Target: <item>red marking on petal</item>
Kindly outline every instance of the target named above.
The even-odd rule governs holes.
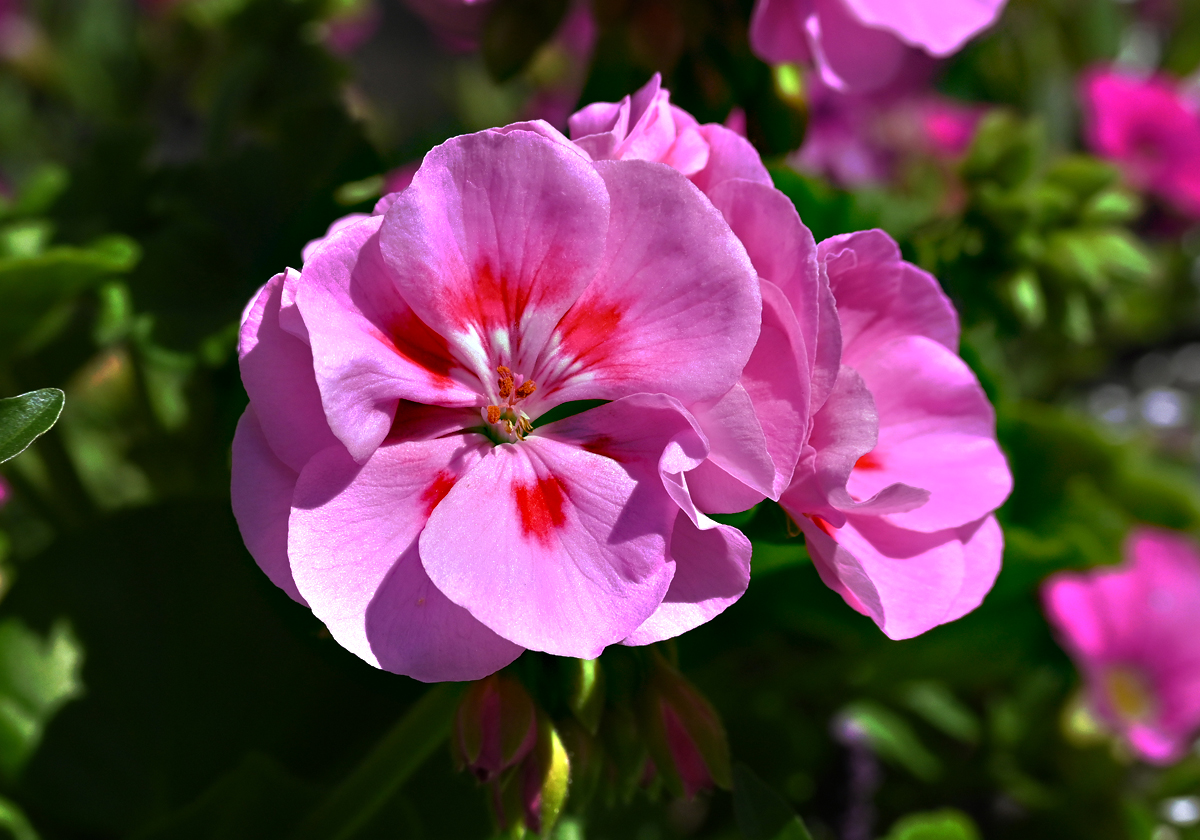
[[[566,520],[564,506],[567,496],[561,480],[553,475],[547,478],[538,479],[535,484],[519,484],[515,486],[516,504],[522,529],[525,535],[533,537],[543,544],[549,544],[552,540],[553,531],[563,526]]]
[[[573,306],[564,316],[558,326],[564,352],[587,365],[593,365],[603,360],[606,354],[605,345],[610,346],[617,334],[617,329],[623,317],[623,307],[615,303],[608,303],[593,299]]]
[[[836,529],[820,516],[813,515],[808,517],[813,523],[815,525],[829,537],[834,538]]]
[[[859,458],[855,464],[854,469],[869,470],[878,470],[883,468],[883,465],[874,452],[869,452]]]
[[[457,479],[452,473],[442,470],[422,494],[421,500],[425,507],[427,517],[431,514],[436,507],[445,497],[456,483]]]
[[[398,314],[387,327],[387,333],[378,336],[386,345],[399,355],[412,363],[425,369],[435,381],[444,385],[450,382],[450,371],[456,364],[446,340],[420,320],[412,310],[407,309],[402,313]]]
[[[580,446],[586,451],[608,458],[619,463],[625,460],[615,449],[616,442],[610,437],[606,435],[601,435],[589,440],[581,442]]]

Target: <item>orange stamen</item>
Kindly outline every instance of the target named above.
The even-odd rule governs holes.
[[[531,380],[528,380],[521,385],[516,392],[517,399],[522,399],[529,396],[531,394],[536,390],[536,383]]]
[[[514,382],[513,374],[510,369],[505,366],[501,365],[497,367],[497,371],[500,375],[499,380],[499,391],[501,399],[506,399],[512,394]]]
[[[501,411],[500,407],[493,405],[489,405],[487,408],[487,419],[490,424],[495,424],[499,422],[501,415]]]

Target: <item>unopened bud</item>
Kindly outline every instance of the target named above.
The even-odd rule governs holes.
[[[732,781],[728,743],[721,720],[707,699],[674,668],[660,656],[656,656],[653,674],[648,682],[642,704],[642,722],[651,756],[667,788],[676,795],[692,798],[699,792],[716,786],[729,789]]]
[[[489,782],[505,770],[518,764],[531,753],[537,741],[537,718],[534,703],[524,688],[516,679],[500,674],[494,674],[473,684],[462,700],[456,714],[453,745],[458,765],[469,769],[480,781]]]

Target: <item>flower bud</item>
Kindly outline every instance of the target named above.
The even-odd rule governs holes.
[[[457,765],[468,769],[482,782],[489,782],[505,770],[518,764],[530,754],[538,740],[537,716],[534,703],[522,685],[513,678],[497,673],[474,683],[463,698],[456,713],[453,744]]]
[[[673,794],[691,799],[699,792],[717,786],[727,789],[731,787],[730,755],[725,731],[717,713],[700,692],[660,656],[655,656],[654,669],[643,696],[642,711],[642,724],[651,756],[666,786]]]

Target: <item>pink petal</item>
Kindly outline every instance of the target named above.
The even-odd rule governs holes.
[[[255,413],[261,424],[259,428],[276,456],[294,472],[298,472],[313,454],[336,442],[326,420],[313,370],[313,357],[308,345],[280,327],[280,311],[285,275],[277,275],[263,287],[248,309],[239,334],[239,360],[241,375]]]
[[[302,262],[307,262],[314,253],[325,244],[327,240],[339,231],[354,224],[364,218],[368,218],[368,214],[358,213],[352,213],[337,219],[329,225],[325,234],[321,237],[309,241],[302,249]],[[396,189],[390,189],[389,192],[397,191],[403,187]]]
[[[825,265],[841,324],[843,363],[857,368],[859,361],[876,352],[880,346],[900,336],[923,335],[956,352],[958,347],[959,327],[957,313],[933,276],[902,259],[897,244],[883,231],[871,230],[831,237],[817,246],[818,259]]]
[[[908,48],[891,32],[864,26],[843,4],[843,0],[814,0],[815,11],[809,14],[804,22],[810,52],[824,82],[832,88],[841,91],[865,91],[883,87],[897,75],[904,62]]]
[[[1005,458],[996,441],[994,412],[974,374],[961,359],[941,345],[918,335],[894,340],[863,361],[857,369],[873,398],[880,423],[877,446],[858,460],[846,486],[852,498],[867,499],[898,482],[929,491],[929,501],[917,509],[889,515],[889,521],[902,528],[930,532],[956,527],[978,520],[1000,506],[1012,490],[1012,478]]]
[[[520,653],[520,648],[496,636],[460,607],[453,604],[430,583],[418,556],[417,539],[429,516],[455,484],[491,447],[481,436],[467,435],[381,446],[361,467],[339,448],[331,448],[314,458],[299,477],[290,523],[289,550],[298,588],[338,642],[371,664],[426,681],[477,679],[503,667]]]
[[[707,161],[703,169],[690,176],[697,187],[707,194],[717,185],[729,180],[739,179],[772,186],[772,180],[757,151],[745,138],[732,130],[718,124],[703,124],[696,129],[707,145],[708,149]]]
[[[756,407],[745,388],[738,384],[718,400],[691,406],[690,410],[706,436],[710,447],[708,461],[763,496],[778,495],[774,488],[776,471],[763,430],[755,411]]]
[[[921,48],[933,56],[944,57],[956,52],[971,38],[989,26],[997,19],[1007,0],[841,0],[863,25],[888,30],[910,45]]]
[[[834,391],[814,419],[808,444],[816,451],[811,466],[797,470],[793,484],[780,500],[798,514],[819,513],[840,526],[840,521],[821,506],[813,507],[816,500],[823,499],[830,508],[847,513],[895,513],[917,507],[929,499],[926,491],[901,483],[891,484],[868,496],[855,497],[847,491],[847,482],[856,463],[876,446],[878,417],[872,396],[857,373],[843,366]]]
[[[709,160],[709,145],[698,128],[688,127],[678,133],[673,143],[660,160],[683,174],[687,176],[693,176],[706,168]]]
[[[1003,532],[994,515],[989,515],[980,522],[957,528],[959,539],[963,542],[964,562],[967,569],[962,587],[948,609],[943,622],[956,620],[977,608],[994,584],[1001,568],[1004,546]]]
[[[253,406],[249,406],[239,420],[232,445],[231,501],[234,515],[246,546],[258,565],[273,583],[298,602],[306,604],[293,579],[287,554],[288,524],[292,498],[298,475],[275,455],[264,436]]]
[[[996,575],[996,530],[988,526],[971,529],[964,536],[953,530],[930,534],[901,530],[876,517],[850,515],[844,527],[826,530],[807,520],[800,520],[812,555],[824,579],[837,578],[839,594],[851,593],[848,604],[871,617],[885,634],[892,639],[907,639],[961,616],[975,597],[989,588]],[[974,540],[981,542],[974,547],[969,547]]]
[[[456,486],[434,513],[421,539],[422,558],[432,580],[443,592],[501,635],[529,649],[593,659],[607,645],[625,639],[651,615],[665,596],[675,567],[668,555],[668,543],[679,509],[665,490],[662,472],[695,465],[703,456],[703,443],[683,411],[666,398],[643,395],[618,401],[542,427],[522,443],[498,446]],[[682,453],[700,449],[680,462]]]
[[[727,514],[745,511],[766,499],[767,494],[754,489],[731,475],[711,461],[706,460],[694,469],[686,473],[686,490],[681,485],[680,492],[687,494],[698,512],[709,514]]]
[[[806,63],[809,58],[808,40],[803,27],[803,22],[810,12],[813,0],[757,0],[753,9],[749,32],[750,43],[755,54],[769,63]]]
[[[591,164],[576,152],[531,131],[487,132],[455,138],[429,152],[411,185],[387,211],[381,231],[381,248],[400,292],[420,318],[438,334],[446,337],[458,358],[465,360],[484,386],[495,388],[495,366],[502,363],[528,378],[555,325],[594,276],[604,249],[610,203],[604,184]]]
[[[613,399],[637,392],[671,394],[687,404],[720,397],[735,384],[752,351],[761,323],[761,299],[756,275],[743,248],[719,214],[686,178],[662,164],[631,160],[597,162],[613,201],[606,256],[600,273],[558,325],[551,346],[534,378],[556,390],[556,400]]]
[[[825,402],[838,374],[841,345],[839,320],[825,275],[820,270],[817,247],[809,230],[803,225],[791,201],[774,187],[738,180],[721,183],[708,195],[744,246],[759,276],[780,289],[794,317],[777,316],[795,324],[800,341],[792,341],[807,368],[810,379],[807,414],[813,413]],[[764,300],[770,295],[763,289]]]
[[[751,546],[749,541],[739,530],[707,520],[703,530],[695,525],[684,513],[679,512],[671,540],[671,556],[675,563],[674,577],[663,601],[651,616],[623,642],[629,645],[643,645],[675,637],[712,619],[741,597],[750,581]]]
[[[444,338],[424,325],[400,295],[395,274],[386,267],[379,249],[379,230],[384,217],[371,216],[341,230],[309,257],[296,293],[298,307],[309,330],[316,374],[329,426],[358,462],[366,459],[389,433],[397,402],[402,399],[441,405],[478,405],[479,395],[460,381],[467,375],[451,352]],[[413,191],[411,187],[399,196],[407,196]]]

